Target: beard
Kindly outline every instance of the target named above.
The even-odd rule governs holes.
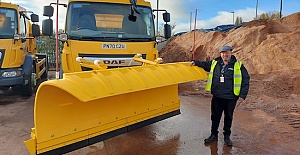
[[[230,56],[224,56],[222,57],[223,61],[225,61],[229,62],[230,60]]]

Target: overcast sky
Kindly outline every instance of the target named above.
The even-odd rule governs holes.
[[[190,31],[190,17],[192,17],[192,28],[194,27],[195,13],[197,8],[197,28],[212,28],[218,26],[218,25],[231,24],[233,23],[233,18],[240,17],[246,22],[254,19],[256,15],[256,6],[258,6],[257,13],[258,11],[258,15],[262,13],[278,11],[279,12],[280,8],[280,4],[281,0],[159,0],[159,9],[166,9],[171,15],[171,23],[176,25],[174,33],[184,31]],[[24,7],[28,10],[32,11],[40,16],[40,21],[46,18],[42,16],[42,7],[51,3],[56,2],[56,0],[0,0],[0,1],[5,2],[10,2]],[[300,0],[282,0],[282,11],[283,17],[300,11]],[[64,23],[65,19],[65,15],[66,9],[60,5],[59,10],[59,27],[63,28]],[[154,9],[158,8],[157,7],[157,0],[148,0],[151,4]],[[67,0],[60,0],[60,3],[67,3]],[[159,24],[162,20],[162,17],[159,13]]]

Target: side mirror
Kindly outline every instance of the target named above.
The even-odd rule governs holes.
[[[168,24],[164,24],[164,36],[167,40],[168,39],[171,37],[171,26]]]
[[[40,26],[36,24],[32,24],[32,35],[33,37],[40,36]]]
[[[43,35],[50,36],[54,35],[53,34],[53,20],[51,19],[45,19],[44,21],[43,19],[42,26],[42,31]]]
[[[49,5],[50,6],[44,6],[43,12],[43,16],[52,17],[53,16],[54,8],[53,7]]]
[[[163,14],[163,20],[166,22],[170,22],[170,13],[166,12],[164,13]]]
[[[136,22],[137,16],[131,15],[128,16],[129,21],[134,22]]]
[[[39,22],[39,16],[36,14],[31,14],[30,17],[31,17],[31,21],[34,22]]]

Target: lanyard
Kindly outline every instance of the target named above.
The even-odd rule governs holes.
[[[221,72],[221,76],[223,77],[224,72],[225,74],[225,69],[227,65],[228,64],[224,64],[222,67]]]

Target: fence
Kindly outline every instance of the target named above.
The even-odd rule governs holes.
[[[48,62],[49,70],[55,70],[56,66],[56,51],[54,50],[40,50],[39,53],[46,53],[48,57]],[[58,61],[60,65],[60,53],[59,55],[59,61]]]
[[[56,41],[50,38],[42,38],[42,37],[37,39],[37,49],[38,53],[44,53],[48,55],[48,62],[49,70],[55,70],[56,66],[56,52],[55,48],[56,48],[55,42]],[[63,46],[63,45],[60,41],[59,50],[59,65],[60,63],[60,54],[62,50]]]

